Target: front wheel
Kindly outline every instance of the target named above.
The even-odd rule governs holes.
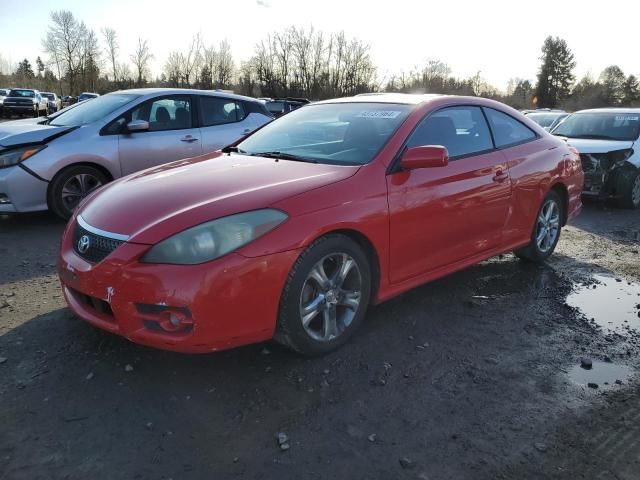
[[[615,186],[619,196],[618,205],[624,208],[634,209],[640,207],[640,169],[634,168],[622,168],[616,172]]]
[[[303,252],[293,266],[282,293],[276,329],[275,340],[300,353],[307,355],[323,355],[341,346],[352,336],[364,319],[371,295],[371,269],[368,257],[360,246],[349,237],[339,234],[331,234],[318,239]]]
[[[530,241],[528,245],[513,252],[521,259],[538,263],[543,263],[554,251],[558,242],[562,225],[563,213],[563,205],[560,197],[556,191],[550,191],[543,201],[536,218]]]
[[[86,165],[70,166],[58,173],[51,182],[48,194],[48,200],[49,208],[57,215],[65,220],[69,218],[82,199],[99,187],[107,183],[109,179],[103,172],[94,167]]]

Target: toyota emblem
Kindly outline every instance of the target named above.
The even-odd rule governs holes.
[[[87,235],[83,235],[78,241],[77,247],[79,252],[80,253],[84,253],[89,249],[90,245],[90,239]]]

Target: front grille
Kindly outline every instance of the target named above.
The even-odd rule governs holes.
[[[79,256],[92,263],[97,263],[101,261],[121,245],[125,242],[124,241],[98,235],[88,231],[76,223],[74,234],[74,250]],[[79,246],[81,237],[82,238],[86,236],[90,242],[88,248],[83,252],[81,252]]]

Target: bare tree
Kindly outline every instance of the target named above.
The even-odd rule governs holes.
[[[111,68],[112,80],[114,83],[118,83],[118,74],[117,61],[119,46],[116,32],[113,28],[102,28],[102,32],[106,45],[106,52],[111,64]]]
[[[83,38],[86,28],[82,22],[78,22],[70,11],[63,10],[51,12],[51,17],[52,23],[43,41],[43,47],[45,51],[49,56],[54,58],[62,64],[64,69],[62,73],[68,77],[69,85],[71,92],[75,91],[79,65],[80,61],[80,51],[82,47]]]
[[[138,40],[138,46],[134,54],[130,55],[130,61],[134,64],[137,74],[136,86],[141,87],[146,80],[146,76],[149,74],[149,63],[154,57],[150,50],[147,40],[140,38]]]

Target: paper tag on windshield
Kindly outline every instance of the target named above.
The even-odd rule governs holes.
[[[385,111],[377,110],[375,111],[362,111],[357,114],[356,117],[363,118],[379,118],[392,119],[397,117],[401,112],[399,111]]]

